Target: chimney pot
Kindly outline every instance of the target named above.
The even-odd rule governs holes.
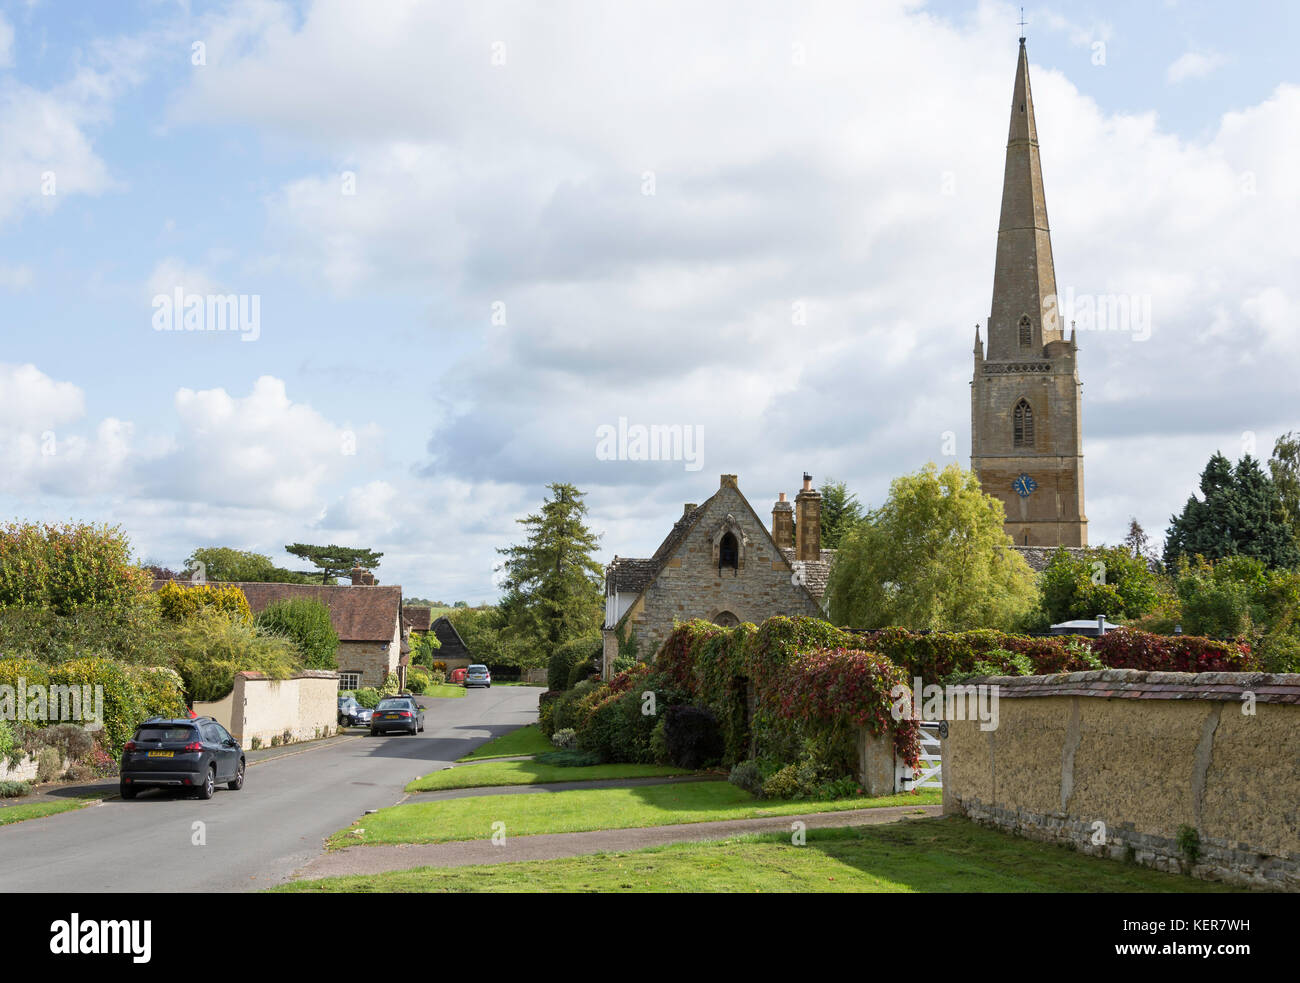
[[[820,560],[820,546],[821,526],[820,515],[822,495],[812,487],[812,476],[805,472],[803,478],[803,488],[796,497],[795,504],[796,517],[795,538],[798,560],[806,562],[816,562]]]

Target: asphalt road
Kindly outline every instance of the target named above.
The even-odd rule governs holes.
[[[426,732],[417,736],[358,736],[257,763],[249,768],[244,789],[236,793],[221,787],[208,802],[150,791],[129,802],[115,798],[77,811],[0,827],[0,892],[206,891],[232,892],[259,889],[288,880],[292,873],[323,852],[323,838],[354,821],[367,810],[391,806],[403,797],[406,782],[449,764],[492,737],[535,720],[540,687],[497,687],[469,691],[464,698],[427,700]],[[195,823],[202,822],[204,845],[197,845]]]

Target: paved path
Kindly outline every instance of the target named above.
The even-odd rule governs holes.
[[[561,858],[607,852],[620,852],[680,842],[720,839],[745,834],[791,830],[791,824],[801,820],[810,829],[881,824],[912,817],[941,815],[941,805],[889,807],[822,813],[589,832],[508,837],[503,845],[497,847],[488,839],[435,844],[351,847],[318,856],[296,873],[295,878],[313,879],[334,876],[371,874],[425,866],[448,867]]]
[[[403,798],[406,782],[450,764],[491,738],[535,720],[539,687],[495,687],[470,691],[464,698],[429,700],[425,733],[417,736],[348,737],[284,749],[273,756],[249,753],[250,766],[244,790],[235,793],[221,787],[209,802],[151,790],[128,802],[115,798],[80,810],[0,827],[0,892],[196,891],[223,892],[260,889],[287,880],[292,872],[321,853],[325,837],[351,824],[367,810],[392,806]],[[207,843],[194,845],[201,831]]]

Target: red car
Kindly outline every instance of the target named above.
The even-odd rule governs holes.
[[[452,670],[448,681],[453,684],[463,684],[467,669],[467,667],[460,667]]]

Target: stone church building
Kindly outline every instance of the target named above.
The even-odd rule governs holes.
[[[1074,329],[1066,338],[1061,323],[1025,44],[1021,37],[1013,94],[996,255],[992,304],[987,326],[987,351],[976,326],[972,388],[972,467],[985,491],[1002,499],[1006,514],[1006,531],[1018,547],[1084,547],[1088,544],[1084,499],[1080,382]]]
[[[736,475],[723,474],[717,492],[703,504],[688,504],[652,558],[615,557],[606,569],[606,609],[603,632],[603,674],[607,679],[622,638],[635,638],[638,657],[650,661],[673,628],[674,622],[702,618],[724,626],[761,622],[775,615],[823,616],[821,604],[833,552],[820,549],[821,497],[807,474],[793,505],[782,492],[773,509],[770,531],[740,491]]]

